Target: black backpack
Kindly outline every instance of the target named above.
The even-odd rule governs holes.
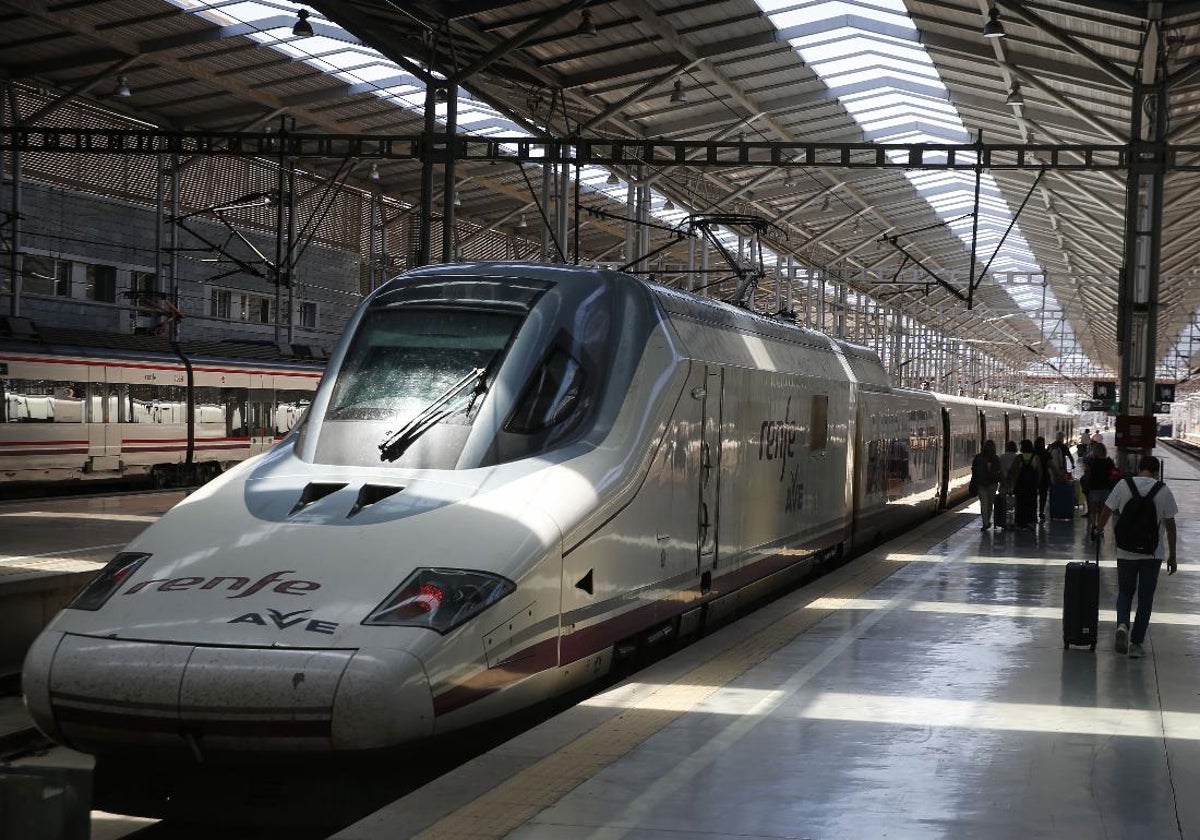
[[[1154,497],[1163,486],[1163,482],[1157,482],[1145,496],[1140,496],[1132,476],[1125,479],[1130,488],[1131,496],[1122,509],[1114,527],[1116,546],[1122,550],[1138,554],[1153,555],[1158,547],[1159,533],[1159,519]]]
[[[1022,454],[1017,457],[1021,462],[1015,483],[1015,489],[1029,490],[1030,489],[1036,489],[1038,484],[1038,477],[1034,463],[1034,459],[1025,460]]]

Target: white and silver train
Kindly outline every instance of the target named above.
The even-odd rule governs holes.
[[[156,485],[201,482],[273,446],[299,422],[322,376],[322,364],[287,361],[272,348],[246,347],[263,358],[238,358],[220,353],[240,347],[236,344],[178,345],[172,350],[164,340],[51,329],[44,340],[0,338],[0,489],[30,483],[45,486],[100,480],[151,479]]]
[[[40,636],[27,655],[22,690],[37,725],[53,740],[99,756],[216,757],[352,753],[393,748],[503,715],[603,676],[620,656],[661,638],[686,637],[829,560],[870,545],[966,497],[970,461],[985,436],[1000,440],[1071,431],[1069,416],[891,387],[877,356],[867,350],[726,305],[608,271],[552,265],[483,263],[435,266],[408,272],[369,295],[351,321],[304,420],[283,442],[201,487],[121,551]]]

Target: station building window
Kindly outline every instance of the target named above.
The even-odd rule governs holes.
[[[71,273],[72,267],[70,261],[44,256],[24,255],[22,259],[22,289],[24,293],[48,296],[71,296]]]
[[[300,327],[315,328],[317,325],[317,305],[313,302],[300,302],[298,309],[298,319]]]
[[[213,317],[227,319],[231,317],[231,303],[232,293],[226,290],[212,289],[211,296],[210,315]]]
[[[135,300],[139,300],[157,295],[156,285],[157,277],[155,273],[135,270],[130,272],[130,285],[131,295]]]
[[[271,323],[272,302],[270,298],[258,295],[244,294],[241,298],[241,320],[254,323]]]
[[[85,265],[84,270],[84,299],[100,302],[114,303],[116,299],[116,267],[109,265]]]
[[[272,323],[273,308],[273,299],[268,296],[224,289],[213,289],[210,294],[209,313],[211,317],[254,323]]]

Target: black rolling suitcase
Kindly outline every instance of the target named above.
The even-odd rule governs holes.
[[[1099,559],[1101,542],[1097,537],[1095,562],[1071,562],[1067,564],[1064,591],[1063,616],[1063,638],[1064,648],[1074,645],[1087,646],[1092,650],[1096,648],[1098,629],[1099,580]]]

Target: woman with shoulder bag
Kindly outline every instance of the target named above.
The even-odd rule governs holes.
[[[1093,537],[1101,508],[1114,485],[1113,475],[1118,472],[1114,460],[1107,456],[1107,450],[1103,443],[1092,443],[1081,482],[1086,493],[1089,525],[1089,538]]]

